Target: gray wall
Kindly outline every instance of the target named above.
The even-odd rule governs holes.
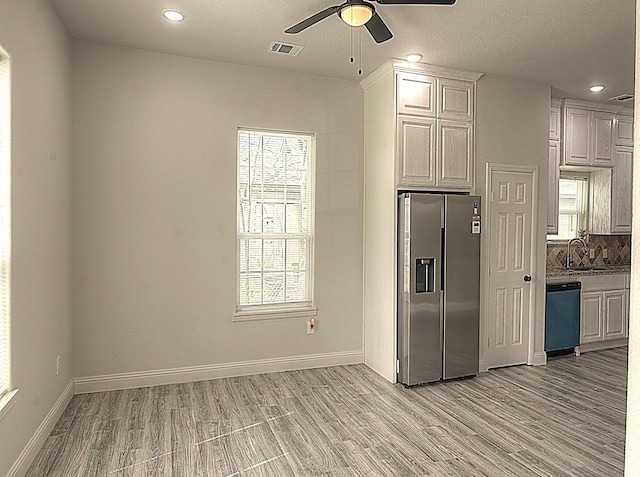
[[[486,163],[493,163],[538,166],[538,200],[536,206],[538,228],[536,237],[537,249],[536,256],[532,258],[534,294],[535,343],[534,348],[536,364],[544,363],[544,313],[546,242],[546,216],[548,181],[548,140],[550,93],[550,87],[542,84],[491,75],[484,75],[477,84],[476,134],[476,192],[488,200],[486,185]],[[483,272],[488,279],[488,238],[485,232],[482,254]],[[483,325],[480,330],[486,331],[487,316],[483,316]],[[480,343],[486,343],[486,336],[483,331]],[[484,348],[481,347],[481,363],[484,357]]]
[[[73,141],[74,347],[77,378],[354,351],[362,354],[362,256],[363,94],[358,83],[262,69],[245,67],[75,41],[72,47],[73,107]],[[235,302],[236,128],[247,127],[316,132],[317,142],[315,277],[315,302],[319,309],[316,335],[307,336],[305,318],[232,323]]]
[[[14,405],[0,421],[0,475],[6,475],[11,467],[72,379],[71,256],[70,249],[71,237],[71,130],[70,45],[67,35],[48,0],[0,0],[0,45],[12,58],[12,304],[11,312],[12,336],[12,366],[13,388],[20,388]],[[61,374],[56,376],[56,356],[61,356]]]

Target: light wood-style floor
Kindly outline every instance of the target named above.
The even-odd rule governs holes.
[[[316,369],[75,396],[30,469],[27,476],[212,476],[495,476],[619,476],[623,475],[627,348],[618,349],[554,358],[544,367],[517,367],[494,370],[471,379],[410,388],[389,384],[363,365]]]

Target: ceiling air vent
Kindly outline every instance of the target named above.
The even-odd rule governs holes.
[[[609,99],[610,101],[621,102],[625,102],[630,101],[634,99],[634,95],[632,94],[623,94]]]
[[[277,53],[286,55],[291,56],[297,56],[303,50],[304,46],[292,44],[288,44],[280,42],[275,42],[275,41],[270,44],[269,51],[273,53]]]

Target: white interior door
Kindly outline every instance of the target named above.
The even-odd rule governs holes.
[[[527,363],[529,350],[529,326],[531,318],[531,261],[533,198],[533,174],[529,172],[511,172],[492,170],[490,179],[489,227],[490,231],[489,282],[489,300],[487,318],[487,342],[486,363],[488,368],[523,364]]]

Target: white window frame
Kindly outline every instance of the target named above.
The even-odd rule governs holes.
[[[11,274],[11,128],[11,64],[9,56],[0,48],[0,419],[4,416],[10,408],[18,391],[12,388],[11,372],[10,307],[11,286],[10,282]]]
[[[317,316],[317,309],[314,305],[313,298],[314,240],[315,198],[315,134],[309,133],[247,128],[238,128],[236,142],[237,146],[236,215],[236,308],[233,317],[233,321],[244,321],[304,317]],[[305,196],[300,198],[306,205],[306,231],[296,232],[282,231],[278,232],[268,231],[250,232],[244,229],[242,204],[253,203],[250,196],[248,201],[241,197],[241,152],[240,141],[242,135],[253,135],[264,138],[273,137],[285,137],[302,138],[308,141]],[[242,242],[253,239],[263,240],[262,244],[270,240],[294,240],[306,240],[305,261],[305,296],[294,301],[287,301],[285,284],[284,300],[277,303],[260,303],[250,304],[241,302],[241,282],[243,274],[249,274],[247,270],[242,270],[241,257]],[[266,267],[257,272],[264,277]],[[288,271],[285,263],[283,272],[286,276]],[[262,204],[262,200],[254,200],[254,204]],[[285,197],[282,204],[288,203]]]
[[[580,236],[577,232],[581,229],[588,229],[589,207],[590,177],[588,173],[582,173],[563,171],[560,176],[559,180],[579,180],[584,181],[584,185],[582,189],[582,197],[577,197],[578,207],[576,210],[562,209],[560,198],[558,201],[558,224],[559,230],[557,235],[549,235],[547,240],[566,240]],[[577,215],[577,220],[576,233],[572,236],[562,236],[560,233],[560,223],[562,215]]]

